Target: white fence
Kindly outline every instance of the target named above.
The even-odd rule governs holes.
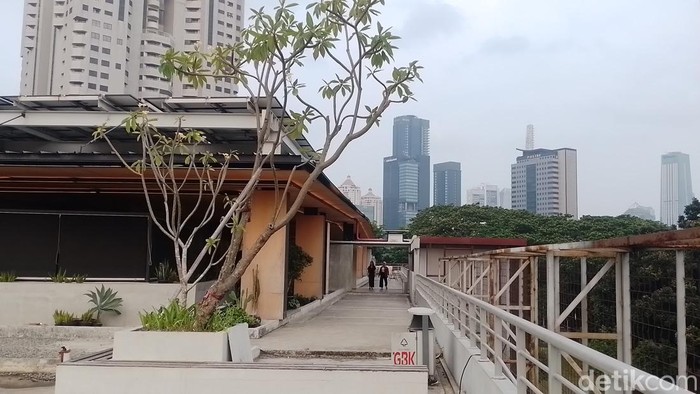
[[[543,394],[574,393],[666,393],[670,392],[691,393],[679,386],[694,389],[697,382],[685,377],[673,377],[675,384],[640,370],[546,329],[483,301],[418,274],[413,274],[413,288],[441,317],[447,319],[462,336],[468,339],[471,347],[479,349],[479,360],[493,362],[493,379],[506,378],[516,385],[518,394],[533,393]],[[460,370],[451,372],[458,375]]]

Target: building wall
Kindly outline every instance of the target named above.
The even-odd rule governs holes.
[[[301,280],[296,281],[294,285],[295,293],[308,297],[315,297],[320,299],[323,295],[324,276],[324,272],[326,265],[325,247],[327,234],[325,217],[320,215],[299,215],[296,219],[296,244],[312,257],[313,260],[310,266],[306,267],[302,273]]]
[[[40,323],[49,325],[53,325],[53,314],[55,310],[63,310],[79,317],[91,307],[85,294],[103,285],[116,291],[118,297],[122,298],[124,304],[120,309],[121,315],[110,313],[103,314],[100,319],[105,326],[135,327],[140,325],[139,313],[168,305],[178,291],[179,284],[170,283],[166,284],[147,283],[110,282],[61,283],[44,282],[10,282],[0,284],[0,290],[3,300],[0,304],[0,326],[14,326]],[[200,282],[188,294],[188,301],[190,305],[201,300],[204,294],[212,282]]]
[[[280,320],[284,318],[286,299],[287,235],[287,229],[284,228],[273,234],[253,260],[242,277],[241,288],[249,294],[253,294],[253,288],[256,270],[260,288],[260,295],[256,306],[250,306],[256,310],[250,310],[264,320]],[[242,251],[247,250],[253,246],[257,238],[269,224],[269,220],[273,217],[274,211],[279,204],[286,204],[286,197],[281,197],[285,200],[281,202],[275,200],[276,196],[274,191],[258,191],[252,196],[250,220],[246,228],[242,245]]]
[[[356,268],[355,247],[352,245],[338,244],[330,244],[329,257],[328,285],[327,294],[342,289],[350,289],[354,288],[356,281]]]
[[[25,0],[22,46],[22,68],[20,94],[25,95],[111,93],[124,93],[145,97],[168,96],[218,96],[235,94],[236,88],[230,80],[210,81],[206,86],[196,89],[186,83],[166,81],[158,70],[161,56],[169,49],[194,50],[196,45],[232,44],[240,39],[240,32],[243,26],[244,0],[209,1],[201,0],[116,0],[110,2],[96,2],[88,0]]]

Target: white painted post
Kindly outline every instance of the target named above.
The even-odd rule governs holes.
[[[488,325],[488,318],[487,313],[484,309],[480,309],[479,317],[480,329],[480,361],[488,361],[487,345],[488,337],[488,332],[486,328]]]
[[[588,300],[587,293],[581,301],[581,317],[582,323],[581,330],[583,334],[588,333],[588,305],[587,298]],[[580,260],[580,283],[582,291],[586,287],[587,283],[587,258],[583,256]],[[588,347],[588,338],[584,335],[582,338],[582,344]],[[588,364],[584,362],[582,365],[582,370],[584,371],[584,375],[588,370]]]
[[[560,302],[561,298],[560,273],[560,257],[555,255],[554,260],[554,270],[555,274],[554,287],[554,317],[555,321],[554,332],[560,332],[560,328],[561,324],[555,324],[561,313],[561,306]]]
[[[622,305],[623,341],[623,357],[622,361],[629,364],[632,364],[631,346],[631,303],[630,280],[630,264],[629,253],[622,253],[621,260],[622,282],[622,297],[623,301]]]
[[[477,319],[476,312],[476,308],[473,303],[469,303],[468,308],[469,312],[468,313],[469,337],[471,346],[476,348],[476,324],[477,326],[476,319]]]
[[[556,277],[554,252],[549,250],[546,254],[547,283],[547,328],[552,331],[555,331],[556,314],[555,313],[556,298],[555,292],[557,288],[555,285]]]
[[[518,327],[516,327],[516,348],[517,352],[516,357],[516,380],[517,394],[527,394],[529,388],[523,380],[527,380],[527,361],[524,355],[527,350],[526,337],[525,331]]]
[[[548,376],[548,394],[562,394],[562,385],[561,381],[556,378],[556,376],[561,376],[562,369],[561,356],[561,352],[552,345],[548,343],[548,369],[549,367]]]
[[[496,316],[493,317],[494,323],[493,329],[494,331],[494,343],[493,347],[494,353],[494,378],[501,378],[504,376],[503,374],[501,362],[498,360],[503,360],[503,346],[502,341],[500,338],[503,334],[502,320]]]
[[[686,332],[686,306],[685,271],[685,251],[676,251],[676,292],[677,314],[677,348],[678,376],[683,377],[687,376],[687,355]]]
[[[617,344],[617,360],[623,360],[624,348],[623,317],[622,306],[623,302],[622,291],[622,272],[621,255],[617,253],[615,268],[616,280],[616,284],[615,288],[616,292],[616,322]]]

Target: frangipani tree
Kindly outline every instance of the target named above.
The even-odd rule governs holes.
[[[396,36],[377,21],[384,0],[326,0],[308,4],[305,12],[296,4],[289,4],[283,0],[269,14],[263,9],[253,11],[249,27],[242,31],[242,40],[234,45],[216,47],[209,51],[182,52],[169,51],[162,60],[161,71],[167,78],[178,78],[200,87],[211,79],[228,78],[238,85],[240,93],[257,99],[251,100],[252,112],[260,115],[257,122],[255,151],[249,179],[236,195],[228,196],[223,215],[216,218],[218,224],[202,249],[188,252],[192,244],[188,235],[160,226],[174,242],[178,272],[184,292],[195,270],[203,266],[221,265],[218,276],[197,308],[198,325],[203,328],[218,304],[235,286],[258,253],[274,233],[289,224],[301,206],[310,188],[324,170],[337,161],[350,143],[363,136],[376,126],[389,107],[413,99],[411,84],[420,80],[420,66],[414,61],[402,66],[393,66]],[[180,189],[174,167],[179,161],[171,158],[181,156],[179,171],[192,175],[209,197],[216,197],[220,192],[224,172],[235,155],[213,155],[203,150],[207,143],[204,133],[186,129],[174,135],[164,135],[151,125],[146,112],[135,113],[128,121],[128,131],[135,134],[144,145],[143,160],[129,166],[144,178],[155,178],[149,173],[161,173],[159,190],[172,201]],[[283,204],[280,200],[266,228],[256,236],[255,242],[238,257],[249,216],[249,204],[264,171],[274,168],[274,154],[286,135],[293,139],[309,132],[311,123],[320,132],[323,142],[317,151],[304,152],[314,168],[294,197]],[[312,81],[300,81],[294,77],[301,68],[312,63],[320,64],[329,74]],[[278,123],[273,114],[273,98],[279,99],[283,111],[290,116]],[[211,256],[224,237],[228,237],[227,248],[220,263]],[[289,191],[291,179],[279,179],[279,190]],[[99,130],[98,138],[109,138],[109,130]],[[175,230],[179,220],[170,208]]]

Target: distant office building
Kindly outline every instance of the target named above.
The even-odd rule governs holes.
[[[642,206],[636,203],[634,203],[631,207],[624,212],[623,215],[627,215],[637,217],[643,219],[652,221],[656,220],[654,209],[651,207]]]
[[[236,86],[230,78],[209,79],[205,85],[196,87],[186,80],[181,81],[175,78],[171,81],[164,77],[159,70],[162,56],[169,50],[194,51],[198,45],[202,48],[232,45],[239,41],[244,23],[244,0],[211,1],[155,0],[112,0],[106,1],[84,0],[25,0],[21,48],[22,66],[20,95],[67,95],[108,93],[133,95],[138,97],[189,96],[206,97],[236,95]]]
[[[405,228],[420,210],[427,208],[430,204],[430,167],[429,144],[429,121],[410,115],[394,118],[392,156],[384,158],[384,168],[383,193],[384,197],[383,224],[386,229],[393,230]]]
[[[511,189],[509,188],[504,188],[499,192],[498,199],[498,206],[502,208],[509,209],[511,209]]]
[[[360,200],[362,195],[361,192],[361,188],[355,184],[352,180],[350,176],[347,176],[346,180],[337,188],[355,205],[360,205]]]
[[[461,165],[457,162],[446,162],[442,163],[438,163],[433,166],[433,205],[446,205],[461,206]]]
[[[661,166],[661,192],[660,221],[667,225],[677,225],[678,217],[684,213],[685,207],[691,203],[693,196],[689,155],[681,152],[674,152],[662,155]]]
[[[369,188],[367,193],[360,198],[360,202],[359,206],[360,210],[372,221],[374,221],[378,225],[383,225],[383,205],[382,198],[374,194],[372,188]]]
[[[480,186],[467,190],[467,204],[473,205],[488,206],[498,206],[498,186],[494,185],[482,184]]]
[[[568,214],[577,219],[578,215],[577,196],[577,153],[575,149],[563,148],[554,150],[544,149],[523,150],[521,155],[511,167],[512,209],[523,210],[538,214],[549,215]]]

